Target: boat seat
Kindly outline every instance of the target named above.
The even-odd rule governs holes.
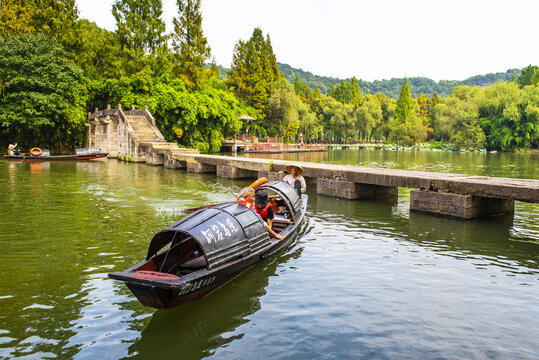
[[[205,257],[201,255],[199,256],[194,258],[187,261],[180,265],[180,267],[187,268],[199,268],[207,266],[207,262]]]
[[[275,214],[274,217],[273,222],[276,223],[274,222],[285,224],[293,224],[293,220],[287,217],[283,214]]]

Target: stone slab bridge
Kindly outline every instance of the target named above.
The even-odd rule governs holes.
[[[147,107],[143,110],[138,110],[134,108],[125,112],[119,104],[116,109],[112,109],[109,104],[106,109],[102,110],[95,109],[94,113],[88,113],[86,146],[90,148],[99,148],[108,153],[108,157],[131,162],[143,162],[152,163],[162,161],[165,154],[170,155],[188,153],[198,153],[198,150],[179,148],[176,143],[167,142],[155,124],[155,120],[149,112]]]
[[[456,174],[373,168],[302,162],[294,162],[303,167],[305,171],[304,176],[310,187],[316,186],[317,193],[347,199],[371,199],[397,197],[399,187],[412,188],[410,202],[410,210],[442,216],[464,219],[510,214],[514,213],[514,200],[539,204],[539,180],[487,177]],[[147,163],[154,165],[163,165],[169,168],[178,168],[197,173],[214,173],[218,176],[233,179],[266,177],[270,180],[280,180],[286,175],[284,171],[288,161],[236,157],[193,154],[165,154],[162,158]]]

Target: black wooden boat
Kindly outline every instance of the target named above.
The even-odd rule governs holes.
[[[51,161],[65,161],[84,160],[88,160],[106,157],[108,154],[101,151],[101,149],[91,148],[79,148],[75,150],[75,154],[71,155],[55,155],[51,156],[49,150],[45,149],[39,151],[39,155],[4,155],[5,159],[12,161],[28,161],[32,162]]]
[[[110,278],[123,281],[143,305],[160,309],[171,308],[207,295],[266,257],[273,255],[292,241],[298,226],[306,213],[307,195],[300,197],[293,188],[283,181],[263,184],[257,188],[277,195],[276,201],[280,211],[276,212],[273,227],[274,231],[283,236],[284,240],[280,241],[270,237],[260,217],[252,210],[241,204],[230,202],[200,209],[164,230],[156,234],[151,241],[145,260],[124,271],[109,274]]]

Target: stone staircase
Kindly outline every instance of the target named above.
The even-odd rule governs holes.
[[[145,117],[141,115],[126,115],[126,120],[127,118],[129,124],[135,133],[137,137],[138,142],[143,143],[167,143],[163,136],[159,133],[157,129],[151,125]]]
[[[180,148],[176,143],[168,142],[165,139],[158,129],[152,124],[148,120],[144,115],[130,115],[126,114],[125,116],[136,137],[135,140],[139,148],[145,149],[145,163],[152,165],[166,165],[166,163],[171,161],[174,155],[187,154],[198,154],[198,150],[192,149]]]
[[[199,154],[198,150],[181,148],[175,143],[167,142],[155,124],[155,120],[149,112],[147,106],[143,111],[133,108],[124,112],[119,104],[117,109],[112,109],[109,104],[106,109],[100,110],[96,108],[94,113],[88,113],[87,132],[87,147],[96,147],[101,148],[108,153],[108,157],[115,158],[130,162],[145,162],[152,165],[164,165],[168,162],[174,165],[173,156],[188,154]]]

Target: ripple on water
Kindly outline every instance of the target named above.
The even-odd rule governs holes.
[[[105,358],[118,359],[127,356],[129,343],[135,340],[139,335],[138,331],[132,330],[130,323],[135,314],[132,310],[128,310],[123,304],[133,302],[131,298],[117,294],[113,281],[107,279],[107,273],[89,274],[81,290],[85,295],[78,300],[85,305],[80,310],[80,316],[70,323],[71,327],[67,330],[75,334],[68,339],[64,349],[76,349],[75,359],[96,358]]]

